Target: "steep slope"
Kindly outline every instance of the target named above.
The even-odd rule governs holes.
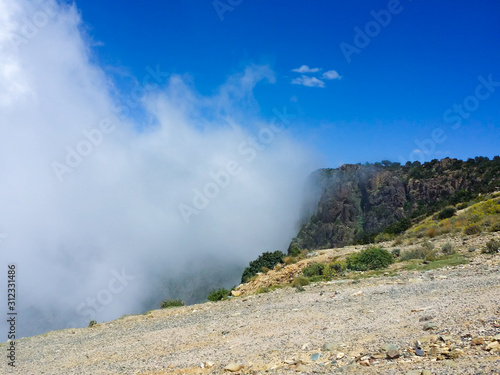
[[[313,210],[309,210],[307,220],[296,237],[290,244],[289,252],[293,249],[320,249],[347,245],[355,243],[367,243],[377,234],[383,231],[390,233],[399,233],[407,229],[411,224],[411,220],[436,211],[444,206],[467,201],[483,193],[492,192],[500,189],[500,157],[496,156],[493,160],[481,157],[464,161],[447,158],[422,164],[418,162],[408,163],[404,166],[386,161],[368,165],[344,165],[337,169],[320,169],[311,176],[309,187],[315,197],[308,199],[318,203]]]

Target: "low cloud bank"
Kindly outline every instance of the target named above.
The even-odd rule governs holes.
[[[1,264],[6,276],[7,264],[17,264],[17,336],[33,335],[52,329],[87,325],[91,319],[102,321],[151,308],[165,298],[178,296],[190,302],[199,301],[207,288],[237,283],[243,267],[263,251],[285,249],[296,232],[305,181],[314,163],[309,151],[289,136],[288,130],[293,124],[293,116],[278,102],[273,113],[260,115],[252,91],[256,84],[272,84],[275,75],[267,66],[250,66],[227,80],[212,97],[201,96],[186,77],[167,74],[159,64],[151,62],[130,92],[118,93],[104,71],[93,62],[89,40],[80,32],[81,20],[77,8],[50,1],[0,0],[0,204]],[[8,300],[3,289],[2,301]]]

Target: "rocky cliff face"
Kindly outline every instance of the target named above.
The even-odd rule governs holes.
[[[416,162],[403,165],[386,161],[368,165],[344,165],[337,169],[322,169],[315,172],[311,177],[308,189],[313,196],[312,201],[317,202],[312,210],[309,209],[305,223],[289,248],[310,249],[327,248],[368,241],[380,232],[385,231],[397,233],[405,229],[419,216],[433,212],[447,205],[468,201],[483,193],[500,190],[500,157],[496,156],[493,160],[480,157],[466,161],[447,158],[440,161],[436,160],[422,164]]]

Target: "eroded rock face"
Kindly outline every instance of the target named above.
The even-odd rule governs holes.
[[[397,163],[384,162],[373,165],[344,165],[337,169],[322,169],[315,172],[311,177],[308,189],[314,197],[308,196],[306,201],[314,202],[315,206],[305,210],[307,218],[299,233],[290,245],[290,249],[294,246],[304,249],[315,249],[341,246],[363,241],[366,237],[380,232],[390,226],[426,213],[433,212],[447,205],[467,201],[480,194],[500,190],[500,156],[491,160],[484,158],[469,159],[465,162],[460,160],[447,158],[440,161],[436,160],[421,165],[417,162],[411,163],[401,166]]]

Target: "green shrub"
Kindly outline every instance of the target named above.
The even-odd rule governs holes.
[[[289,255],[293,257],[297,257],[301,252],[301,250],[297,245],[293,245],[289,251]]]
[[[439,212],[437,216],[438,220],[442,220],[453,217],[455,214],[457,210],[455,207],[451,206],[444,208],[443,210]]]
[[[395,262],[393,256],[386,250],[382,248],[378,247],[371,247],[360,252],[352,255],[346,258],[346,267],[351,270],[361,271],[372,270],[384,268]]]
[[[311,263],[301,271],[305,277],[310,277],[323,275],[323,271],[325,267],[325,264],[319,263]]]
[[[492,239],[486,243],[486,247],[482,250],[483,253],[490,254],[496,254],[498,251],[500,247],[500,241],[494,240]]]
[[[401,250],[398,248],[394,248],[396,249],[393,249],[391,253],[392,253],[393,257],[397,258],[400,257],[401,253]]]
[[[438,260],[437,253],[435,250],[430,250],[426,255],[424,259],[425,261],[430,262]]]
[[[407,219],[402,219],[401,221],[394,223],[387,227],[384,231],[385,233],[396,235],[404,232],[412,226],[412,223],[410,219],[406,218]]]
[[[473,235],[478,234],[482,232],[481,227],[477,224],[472,224],[464,228],[463,232],[467,235]]]
[[[434,245],[429,241],[424,241],[422,244],[422,248],[427,251],[432,251],[434,249]]]
[[[450,255],[455,253],[455,251],[454,247],[451,243],[447,242],[449,243],[444,244],[441,248],[442,253],[446,255]]]
[[[251,278],[258,273],[261,272],[263,267],[265,267],[269,269],[273,269],[276,264],[280,263],[285,256],[285,254],[280,251],[273,252],[265,252],[259,256],[256,260],[250,262],[248,267],[246,267],[242,275],[241,282],[245,283]]]
[[[160,304],[160,308],[170,308],[175,307],[184,306],[185,304],[182,300],[178,299],[167,299]]]
[[[230,294],[230,291],[224,288],[219,288],[221,289],[215,290],[215,289],[210,292],[207,298],[210,301],[220,301],[226,299],[227,299]]]
[[[291,284],[292,287],[300,287],[311,284],[310,283],[310,282],[307,278],[299,276],[297,277],[295,277]]]
[[[467,208],[469,206],[468,203],[464,202],[466,203],[461,203],[457,205],[457,209],[460,210]]]
[[[406,251],[404,251],[401,255],[401,259],[402,261],[406,261],[414,259],[424,259],[426,255],[425,254],[424,250],[421,248],[417,248]]]
[[[401,254],[401,260],[406,261],[414,259],[430,260],[435,257],[434,245],[428,241],[424,241],[420,247],[406,251]]]
[[[325,277],[325,278],[330,279],[334,277],[343,275],[345,273],[347,266],[345,262],[341,262],[337,261],[336,262],[332,262],[327,265],[324,269],[323,273]]]
[[[397,237],[393,243],[393,247],[394,246],[402,245],[403,243],[403,239],[400,237],[398,237],[398,239]]]
[[[393,236],[395,235],[383,232],[377,235],[376,235],[374,240],[376,243],[388,241],[392,240],[395,237]]]
[[[497,222],[493,223],[490,227],[490,232],[496,232],[500,231],[500,222]]]
[[[92,327],[96,325],[97,325],[97,321],[95,320],[91,320],[89,323],[88,327]]]

